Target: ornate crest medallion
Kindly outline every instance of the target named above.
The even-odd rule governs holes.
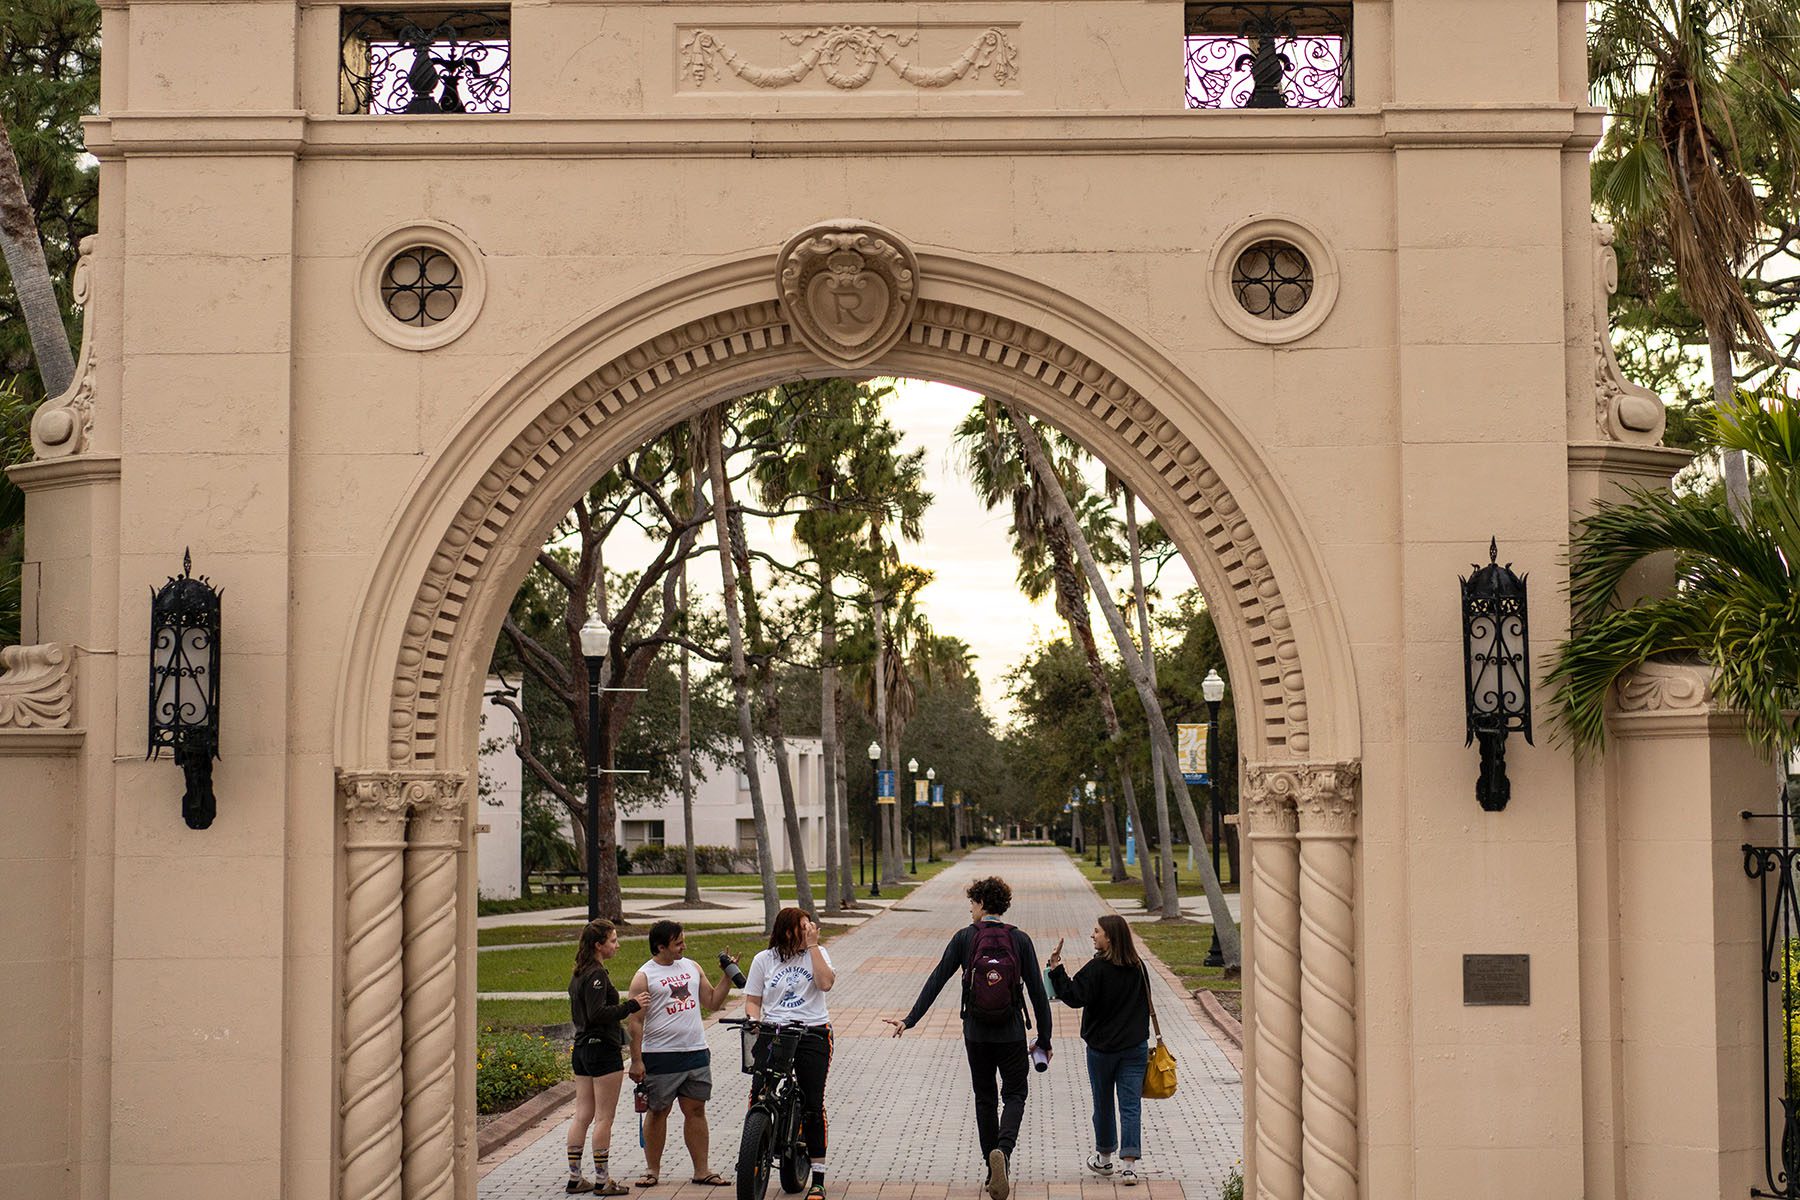
[[[846,369],[868,365],[892,347],[902,336],[916,304],[918,280],[916,258],[898,236],[878,226],[853,220],[836,220],[813,226],[789,240],[777,260],[777,284],[782,303],[798,338],[827,362]]]

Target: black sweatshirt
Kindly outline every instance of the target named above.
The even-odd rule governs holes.
[[[620,1001],[619,995],[602,964],[597,961],[585,972],[573,975],[568,988],[576,1045],[601,1042],[623,1047],[627,1041],[622,1021],[638,1011],[640,1006],[635,1000]]]
[[[924,986],[913,1008],[904,1021],[905,1028],[912,1028],[930,1007],[947,981],[966,966],[971,954],[976,926],[972,924],[958,931],[949,941],[938,964]],[[1032,1006],[1037,1033],[1036,1044],[1050,1049],[1051,1014],[1035,949],[1028,935],[1013,926],[1014,949],[1019,961],[1022,981]],[[963,1031],[965,1042],[998,1043],[1024,1041],[1026,1034],[1023,1007],[1015,1007],[1008,1021],[990,1021],[970,1017],[964,1006]]]
[[[1049,971],[1058,1001],[1083,1011],[1080,1035],[1091,1049],[1104,1053],[1114,1053],[1144,1044],[1149,1037],[1149,1001],[1143,968],[1117,965],[1098,955],[1089,961],[1071,978],[1060,963]]]

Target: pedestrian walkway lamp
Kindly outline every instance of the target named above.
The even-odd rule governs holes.
[[[933,810],[942,809],[944,805],[941,795],[935,783],[936,775],[934,767],[928,767],[926,773],[928,784],[928,792]],[[928,861],[936,861],[935,850],[935,838],[936,818],[928,812],[927,816],[928,832]]]
[[[881,775],[880,762],[883,750],[878,741],[872,741],[867,749],[874,777],[874,786],[871,802],[872,841],[874,846],[873,867],[870,877],[869,896],[880,897],[879,881],[882,847],[880,810],[881,798]]]
[[[1218,732],[1218,713],[1227,688],[1225,682],[1216,669],[1211,669],[1202,682],[1202,695],[1209,711],[1209,721],[1207,745],[1208,777],[1210,781],[1211,855],[1215,879],[1219,877],[1221,828],[1220,807],[1220,780],[1216,763]],[[1203,964],[1207,966],[1223,966],[1222,949],[1215,924],[1212,942]]]
[[[909,790],[909,807],[907,827],[910,862],[910,873],[917,874],[916,842],[916,829],[919,800],[917,793],[917,781],[918,765],[915,757],[907,762]]]
[[[610,650],[610,630],[597,614],[591,616],[580,630],[579,637],[586,668],[588,695],[587,720],[587,750],[586,840],[588,853],[587,872],[587,918],[591,921],[599,917],[599,887],[601,850],[599,809],[600,805],[600,774],[603,762],[604,730],[600,707],[601,675],[605,660]]]
[[[191,556],[184,550],[183,572],[151,595],[148,758],[158,758],[169,748],[186,781],[181,810],[185,823],[194,830],[209,828],[216,812],[211,766],[219,751],[218,693],[221,658],[221,594],[206,577],[191,574]]]
[[[1094,806],[1098,785],[1094,780],[1088,779],[1085,783],[1085,793],[1088,806],[1091,811]],[[1095,851],[1095,865],[1097,869],[1101,864],[1099,842],[1095,839],[1089,839],[1094,841]]]
[[[1526,578],[1497,563],[1497,541],[1490,539],[1490,564],[1473,570],[1471,576],[1461,579],[1466,708],[1466,742],[1480,741],[1480,770],[1476,791],[1479,806],[1490,813],[1504,810],[1510,797],[1510,784],[1504,768],[1505,739],[1511,731],[1522,732],[1528,744],[1532,744],[1528,643]]]

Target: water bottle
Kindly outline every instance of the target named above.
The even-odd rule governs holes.
[[[1049,1063],[1049,1056],[1042,1046],[1034,1046],[1031,1052],[1031,1058],[1035,1070],[1039,1072],[1047,1071]]]
[[[640,1083],[634,1088],[634,1108],[637,1113],[642,1114],[648,1112],[648,1102],[646,1089],[644,1084]]]
[[[739,988],[743,988],[746,982],[746,977],[743,972],[726,951],[719,951],[718,958],[721,968],[734,985]]]

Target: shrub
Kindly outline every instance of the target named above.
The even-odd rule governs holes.
[[[1222,1187],[1221,1200],[1244,1200],[1244,1180],[1240,1167],[1234,1166],[1226,1178]]]
[[[678,875],[685,873],[685,847],[681,845],[661,846],[646,845],[637,848],[631,852],[632,873],[645,875],[666,874]],[[732,874],[743,873],[753,869],[753,859],[731,847],[702,845],[695,847],[697,872],[701,874]]]
[[[518,1030],[484,1027],[478,1036],[476,1093],[478,1112],[484,1114],[506,1111],[568,1076],[569,1068],[566,1048],[538,1034]]]

